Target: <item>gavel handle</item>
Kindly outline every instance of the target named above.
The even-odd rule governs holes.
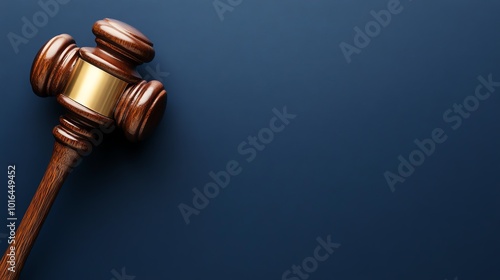
[[[16,232],[15,239],[15,243],[9,244],[7,249],[2,258],[0,265],[0,280],[11,280],[18,279],[22,269],[33,245],[55,199],[61,187],[75,162],[80,158],[78,152],[67,146],[55,141],[53,152],[50,162],[35,194]],[[9,264],[10,258],[9,254],[11,245],[15,247],[15,265],[14,272],[8,270],[11,265]]]

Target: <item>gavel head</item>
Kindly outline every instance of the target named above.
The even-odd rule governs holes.
[[[78,48],[70,35],[64,34],[56,36],[47,42],[39,51],[33,63],[30,78],[33,91],[40,97],[56,96],[61,104],[72,112],[78,114],[85,112],[86,118],[96,122],[115,121],[117,125],[123,129],[127,138],[132,141],[137,141],[141,140],[150,134],[158,124],[162,117],[166,106],[167,95],[162,84],[158,81],[145,82],[136,70],[136,66],[152,60],[155,54],[152,44],[147,37],[134,28],[122,22],[111,19],[105,19],[95,22],[92,30],[96,37],[97,46],[93,48]]]

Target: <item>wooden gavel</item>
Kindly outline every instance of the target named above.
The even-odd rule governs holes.
[[[56,96],[59,103],[67,109],[67,113],[60,117],[60,124],[53,129],[53,134],[56,140],[50,162],[35,194],[16,232],[15,243],[9,244],[0,264],[0,280],[18,279],[21,271],[44,221],[66,177],[81,159],[85,155],[89,154],[95,141],[95,131],[102,131],[116,125],[122,129],[128,139],[135,142],[143,139],[151,133],[162,118],[167,102],[167,95],[162,84],[158,81],[145,82],[136,70],[136,66],[153,59],[155,52],[149,39],[136,29],[122,22],[111,19],[105,19],[96,22],[93,26],[92,30],[96,37],[97,46],[93,48],[78,48],[70,35],[64,34],[52,38],[41,48],[33,62],[30,77],[31,84],[34,92],[40,97]],[[11,245],[14,247],[14,258],[12,254]]]

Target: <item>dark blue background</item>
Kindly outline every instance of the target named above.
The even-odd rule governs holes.
[[[53,141],[51,130],[63,112],[54,99],[40,99],[31,92],[28,73],[37,50],[50,38],[61,33],[70,33],[80,46],[94,46],[91,24],[105,17],[116,18],[137,27],[154,42],[157,54],[150,66],[171,74],[162,78],[170,98],[164,119],[153,137],[140,145],[129,144],[118,132],[111,135],[70,175],[54,204],[23,271],[22,279],[113,279],[113,269],[141,279],[281,279],[283,272],[312,254],[318,237],[330,235],[333,242],[342,244],[308,279],[500,279],[500,224],[498,175],[500,163],[499,89],[455,131],[443,120],[442,113],[474,92],[478,76],[492,74],[494,80],[500,80],[500,1],[401,1],[404,10],[348,64],[338,46],[342,41],[353,44],[354,26],[362,27],[373,18],[369,12],[386,8],[388,0],[356,1],[244,1],[220,20],[211,1],[75,1],[60,6],[60,11],[15,53],[6,35],[10,32],[21,34],[22,16],[29,18],[42,8],[34,1],[5,1],[1,2],[0,79],[2,86],[1,119],[1,169],[17,164],[17,216],[21,218],[44,172],[50,157]],[[415,148],[412,140],[428,138],[435,127],[442,127],[449,137],[413,174],[392,193],[383,177],[384,171],[396,172],[399,154],[405,157]],[[230,159],[240,161],[243,171],[186,226],[178,209],[180,203],[192,204],[192,188],[202,189],[210,179],[208,172],[223,170]],[[238,144],[268,125],[274,107],[298,115],[250,164],[237,151]],[[0,224],[6,223],[6,211],[0,210]],[[7,187],[0,206],[7,209]],[[8,242],[3,237],[0,248],[4,250]],[[144,65],[139,71],[148,74]]]

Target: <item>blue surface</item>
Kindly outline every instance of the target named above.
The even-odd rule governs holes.
[[[34,14],[43,10],[36,1],[4,1],[0,2],[2,109],[1,168],[16,164],[17,216],[20,220],[49,162],[53,140],[51,130],[63,112],[54,99],[40,99],[31,92],[28,73],[37,50],[50,38],[61,33],[71,34],[80,46],[95,46],[91,26],[95,21],[107,17],[119,19],[138,28],[154,42],[157,55],[152,63],[139,69],[147,79],[156,76],[163,81],[170,97],[164,120],[152,138],[139,145],[129,144],[120,133],[112,133],[69,177],[56,200],[26,264],[21,279],[240,279],[419,279],[500,279],[500,222],[498,174],[500,166],[499,87],[455,129],[458,113],[453,113],[453,122],[442,117],[455,103],[472,102],[479,76],[500,81],[500,1],[402,1],[389,21],[368,44],[346,59],[339,45],[344,42],[355,47],[355,27],[363,28],[373,20],[372,10],[377,12],[396,4],[390,0],[356,1],[216,1],[221,17],[211,1],[75,1],[59,5],[53,17],[37,18],[41,27],[15,50],[8,37],[9,32],[22,36],[23,16],[32,22]],[[414,139],[428,139],[437,127],[447,136],[411,175],[390,188],[383,174],[388,171],[398,175],[399,155],[407,160],[415,148]],[[200,191],[213,180],[208,173],[222,171],[234,159],[241,171],[196,215],[189,216],[188,226],[178,206],[182,204],[193,207],[193,187]],[[261,151],[238,151],[238,146],[249,150],[248,136],[269,137],[269,121],[286,106],[288,113],[296,115]],[[326,241],[329,235],[336,248],[324,262],[311,260],[320,240]],[[0,222],[6,224],[6,187],[0,203]],[[294,275],[292,266],[305,264],[313,272]],[[8,241],[2,234],[0,249],[5,250]]]

